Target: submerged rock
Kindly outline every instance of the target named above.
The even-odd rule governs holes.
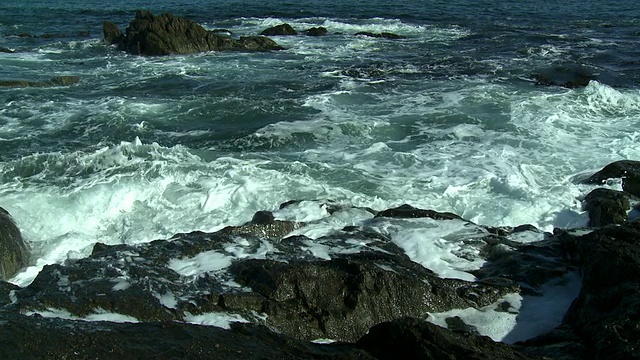
[[[604,184],[609,179],[617,178],[622,180],[622,184],[623,190],[636,197],[640,197],[640,161],[628,160],[621,160],[609,164],[599,171],[583,181],[582,182],[586,184]]]
[[[15,51],[11,49],[3,47],[0,47],[0,53],[15,53]]]
[[[376,38],[395,39],[404,39],[407,37],[400,35],[396,34],[387,32],[376,33],[368,32],[358,32],[354,35],[357,36],[363,36]]]
[[[538,85],[553,86],[559,86],[569,88],[573,88],[584,87],[588,85],[590,81],[596,79],[592,72],[583,66],[575,65],[557,65],[536,71],[532,76]]]
[[[631,207],[628,196],[625,193],[608,189],[600,188],[592,191],[584,198],[584,208],[589,214],[589,226],[595,227],[613,224],[622,224],[627,221],[627,212]]]
[[[286,23],[283,24],[279,25],[268,28],[264,30],[260,33],[260,35],[269,36],[277,36],[296,35],[299,33],[288,24]]]
[[[135,17],[126,29],[124,37],[118,35],[119,30],[110,23],[105,23],[103,27],[105,35],[105,40],[109,43],[118,45],[122,49],[132,54],[154,56],[176,54],[187,54],[211,51],[259,51],[282,50],[281,46],[268,38],[254,36],[242,37],[238,40],[207,30],[193,21],[167,13],[157,16],[148,11],[137,10]]]
[[[75,84],[81,81],[79,76],[57,76],[48,81],[38,81],[16,80],[10,80],[0,81],[0,87],[11,87],[15,88],[32,87],[46,87],[67,86]]]
[[[6,210],[0,207],[0,280],[6,280],[12,277],[23,267],[27,265],[29,258],[28,248],[24,242],[20,231],[10,215]]]

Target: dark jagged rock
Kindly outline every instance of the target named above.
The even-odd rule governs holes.
[[[608,189],[601,188],[591,191],[584,199],[584,208],[589,214],[589,226],[596,227],[613,224],[622,224],[627,221],[627,212],[631,207],[628,196],[625,193]]]
[[[0,47],[0,53],[15,53],[15,51],[11,49],[3,47]]]
[[[328,32],[326,28],[324,27],[313,27],[303,31],[303,34],[309,36],[323,36],[327,34]]]
[[[426,217],[431,218],[437,220],[462,220],[466,221],[459,216],[455,214],[447,212],[439,212],[432,210],[427,210],[416,208],[408,204],[404,204],[396,208],[389,209],[379,212],[375,217],[405,218],[419,218]]]
[[[306,340],[329,338],[344,341],[354,341],[366,333],[367,329],[374,324],[404,316],[425,317],[428,312],[439,312],[451,308],[479,307],[489,305],[507,293],[517,291],[517,285],[499,286],[481,282],[473,283],[452,279],[441,279],[428,270],[406,259],[377,252],[351,254],[348,258],[338,258],[327,261],[307,261],[303,262],[292,260],[287,263],[273,261],[253,260],[234,263],[229,270],[235,275],[235,281],[252,289],[259,297],[250,300],[256,308],[250,310],[267,314],[265,323],[281,332]],[[235,294],[224,295],[225,305],[235,302]],[[244,296],[242,305],[248,304]]]
[[[623,190],[636,197],[640,197],[640,161],[626,160],[621,160],[609,164],[599,171],[582,182],[588,184],[604,184],[608,179],[617,178],[622,179],[622,184]]]
[[[296,35],[299,33],[288,24],[286,23],[283,24],[279,25],[268,28],[264,30],[260,33],[260,35],[269,36],[277,36]]]
[[[564,242],[570,258],[575,260],[582,271],[583,280],[581,292],[565,316],[565,324],[569,325],[577,335],[581,337],[588,354],[595,359],[640,359],[640,285],[640,225],[640,221],[617,226],[604,227],[579,237],[565,237]]]
[[[339,211],[347,209],[351,209],[355,208],[364,210],[374,215],[379,212],[367,207],[355,207],[349,204],[343,204],[330,200],[315,200],[318,202],[318,206],[325,209],[327,213],[331,215]],[[302,200],[290,200],[280,204],[279,207],[280,210],[284,209],[290,206],[296,205],[302,203]]]
[[[132,54],[154,56],[176,54],[187,54],[211,51],[261,51],[282,50],[282,47],[269,38],[256,36],[242,37],[238,40],[207,30],[193,21],[167,13],[157,16],[148,11],[137,10],[135,17],[126,29],[120,48]],[[117,30],[108,24],[108,33],[105,29],[105,40],[118,39]]]
[[[377,33],[368,32],[364,31],[366,32],[359,32],[354,35],[357,36],[363,36],[377,38],[394,39],[404,39],[407,37],[400,35],[396,34],[387,32]]]
[[[0,280],[7,280],[17,273],[21,268],[27,265],[29,258],[29,252],[19,229],[16,225],[11,216],[6,210],[0,207]]]
[[[0,81],[0,87],[11,87],[15,88],[32,87],[46,87],[67,86],[75,84],[80,81],[80,77],[76,76],[59,76],[55,77],[48,81],[38,81],[16,80],[12,80]]]
[[[547,86],[559,86],[569,88],[575,88],[587,86],[591,80],[595,80],[595,77],[590,70],[582,66],[576,65],[556,65],[538,71],[532,74],[537,84]]]
[[[371,328],[367,334],[357,341],[356,345],[375,355],[379,360],[398,359],[399,354],[408,359],[475,359],[479,360],[508,359],[535,359],[517,351],[505,344],[493,342],[491,338],[449,331],[427,322],[412,318],[402,318],[379,324]]]
[[[112,22],[106,21],[103,24],[103,33],[105,42],[111,45],[117,45],[119,48],[124,42],[124,35],[118,27],[117,25]]]
[[[349,344],[324,345],[301,342],[285,335],[277,334],[262,326],[247,324],[231,324],[231,330],[173,322],[128,323],[91,322],[63,320],[21,315],[7,315],[0,320],[0,358],[7,359],[45,358],[50,359],[150,359],[218,359],[222,360],[245,359],[267,359],[272,360],[317,359],[371,360],[376,358],[362,350]]]

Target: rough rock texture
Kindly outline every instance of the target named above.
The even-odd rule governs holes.
[[[628,196],[625,193],[608,189],[600,188],[592,191],[584,198],[584,208],[589,214],[589,226],[594,227],[615,224],[622,224],[627,221],[627,212],[631,207]]]
[[[12,80],[0,81],[0,87],[12,87],[16,88],[29,87],[46,87],[67,86],[75,84],[80,81],[80,76],[59,76],[55,77],[48,81],[38,81],[16,80]]]
[[[297,31],[292,28],[289,24],[285,23],[280,25],[279,25],[268,28],[264,30],[260,33],[260,35],[269,36],[274,36],[293,35],[297,35],[298,33]]]
[[[285,335],[277,334],[262,326],[247,324],[232,324],[230,330],[172,322],[132,323],[86,322],[18,315],[8,315],[0,319],[0,358],[5,359],[195,359],[331,359],[355,360],[375,359],[375,357],[352,345],[323,345],[300,342]]]
[[[617,178],[622,179],[622,184],[623,190],[636,197],[640,197],[640,161],[628,160],[621,160],[609,164],[599,171],[582,182],[588,184],[604,184],[608,179]]]
[[[210,51],[262,51],[279,50],[284,49],[273,41],[265,37],[252,36],[248,37],[242,37],[238,40],[209,31],[192,21],[167,13],[157,16],[148,11],[137,10],[135,17],[125,31],[124,38],[118,36],[119,30],[110,23],[105,23],[103,27],[106,41],[113,44],[118,44],[121,49],[133,54],[153,56],[176,54],[187,54]]]
[[[624,225],[605,227],[582,236],[565,239],[569,255],[581,267],[583,278],[582,289],[578,297],[573,303],[566,315],[565,322],[582,338],[588,354],[594,358],[607,359],[640,359],[640,222],[632,222]]]
[[[267,211],[260,211],[256,213],[251,221],[241,226],[229,226],[222,229],[217,233],[228,235],[250,235],[259,236],[267,238],[281,238],[304,225],[304,223],[300,223],[289,221],[285,221],[275,220],[273,214]]]
[[[449,331],[427,322],[411,318],[401,318],[396,320],[379,324],[371,328],[368,333],[357,342],[358,346],[373,354],[380,360],[395,360],[402,354],[401,358],[412,359],[484,359],[488,360],[499,359],[530,359],[534,358],[523,354],[504,344],[493,342],[490,338]]]
[[[303,35],[304,34],[308,36],[323,36],[327,34],[328,32],[328,30],[324,27],[313,27],[303,31]]]
[[[417,264],[381,254],[371,252],[327,261],[297,262],[292,261],[286,264],[281,262],[254,260],[235,263],[231,269],[237,282],[252,289],[260,295],[250,300],[257,306],[253,310],[267,314],[266,323],[279,331],[306,340],[329,338],[344,341],[356,341],[372,325],[404,316],[426,317],[429,312],[438,312],[453,308],[481,307],[491,304],[508,293],[518,291],[516,284],[496,285],[485,283],[472,283],[451,279],[442,279]],[[225,305],[233,310],[227,299],[232,298],[233,303],[238,303],[233,294],[224,297]]]
[[[10,278],[18,272],[22,267],[27,265],[29,257],[29,252],[24,242],[20,231],[7,211],[0,207],[0,279],[5,280]]]
[[[384,32],[380,33],[364,32],[359,32],[354,35],[356,36],[362,36],[378,38],[393,39],[405,39],[406,37],[401,35],[393,34],[395,33]]]
[[[532,76],[539,85],[552,86],[559,86],[569,88],[575,88],[587,86],[591,80],[595,80],[595,76],[587,69],[581,66],[575,65],[556,65],[538,71],[532,74]]]

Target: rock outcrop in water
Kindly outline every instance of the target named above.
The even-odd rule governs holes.
[[[375,213],[370,224],[393,221],[400,224],[418,221],[456,223],[467,242],[486,261],[480,269],[468,271],[476,277],[475,281],[443,278],[410,259],[388,236],[365,225],[351,226],[315,239],[289,234],[304,224],[278,220],[268,211],[258,212],[249,223],[212,233],[194,232],[135,246],[96,244],[92,256],[45,267],[31,284],[23,289],[0,281],[0,342],[13,345],[0,347],[1,358],[38,357],[62,358],[72,353],[81,358],[129,357],[251,359],[391,359],[402,353],[412,358],[517,359],[636,359],[640,358],[640,222],[622,220],[621,206],[611,213],[616,225],[606,225],[608,215],[597,216],[599,227],[572,231],[558,229],[547,235],[529,224],[513,228],[479,226],[458,216],[405,205],[378,212],[362,209],[358,211]],[[504,295],[517,293],[531,297],[540,296],[546,283],[578,271],[582,276],[582,289],[559,325],[546,334],[509,346],[479,335],[476,328],[455,315],[445,318],[448,330],[424,321],[432,313],[468,308],[508,312],[515,311]],[[613,207],[606,201],[590,199],[615,198],[620,193],[598,190],[585,198],[590,214],[605,214]],[[72,319],[93,319],[108,315],[133,323],[81,322]],[[229,329],[194,325],[213,315],[223,315],[218,324]],[[306,342],[317,338],[329,338],[349,343],[323,345]],[[594,179],[631,175],[628,166],[624,172],[613,171]],[[321,206],[337,214],[348,209],[329,202]],[[531,244],[512,240],[525,235],[544,238]],[[295,201],[282,204],[282,209],[299,203]]]
[[[291,27],[291,25],[290,25],[286,23],[283,24],[267,28],[260,33],[260,35],[271,36],[279,36],[296,35],[299,33]]]
[[[234,39],[212,31],[208,31],[198,24],[190,20],[167,13],[156,16],[148,11],[137,10],[135,17],[122,35],[113,23],[105,22],[103,26],[105,41],[116,45],[121,49],[133,54],[153,56],[176,54],[188,54],[211,51],[247,51],[256,52],[261,51],[282,50],[283,48],[272,40],[261,36],[250,36]]]
[[[7,280],[17,273],[21,268],[27,265],[29,258],[29,253],[27,247],[24,242],[20,231],[7,211],[0,207],[0,280]]]

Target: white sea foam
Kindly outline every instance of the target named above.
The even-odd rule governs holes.
[[[225,313],[213,312],[211,313],[202,314],[196,315],[188,315],[184,317],[185,322],[194,324],[212,326],[219,327],[225,329],[230,329],[230,324],[233,322],[238,322],[245,323],[249,321],[239,315],[235,314]]]
[[[459,316],[465,323],[476,327],[480,334],[491,337],[493,340],[512,343],[532,338],[547,332],[559,325],[565,313],[580,291],[581,283],[581,277],[574,272],[566,275],[559,279],[553,280],[541,287],[542,296],[522,296],[516,293],[507,295],[493,304],[480,309],[469,308],[465,309],[454,309],[446,312],[430,314],[427,320],[440,326],[447,327],[445,319],[449,317]],[[511,306],[507,309],[499,305],[505,302]]]
[[[476,277],[466,271],[478,269],[485,263],[479,256],[479,248],[464,243],[487,234],[479,228],[466,222],[458,220],[435,220],[428,218],[423,219],[381,220],[372,227],[382,233],[388,234],[395,243],[414,261],[433,271],[443,278],[456,278],[470,281],[474,281]]]
[[[25,315],[30,316],[36,314],[46,318],[57,318],[73,320],[92,321],[103,321],[123,323],[139,323],[138,319],[131,316],[115,313],[106,312],[104,309],[98,308],[94,309],[94,313],[81,317],[76,316],[64,309],[48,308],[47,310],[41,311],[29,311],[24,313]]]

